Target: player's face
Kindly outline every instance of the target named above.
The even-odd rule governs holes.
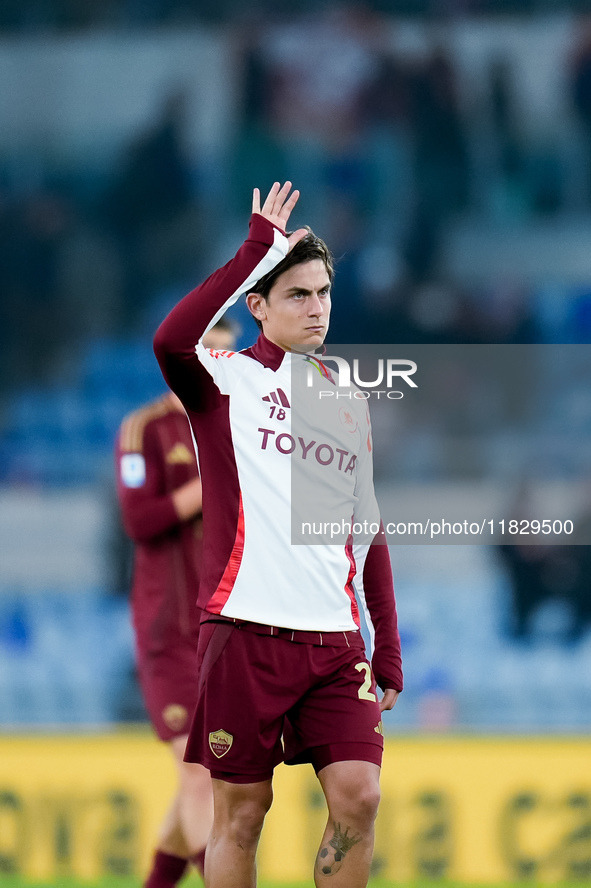
[[[267,300],[261,300],[260,309],[262,313],[259,317],[262,322],[265,336],[273,342],[288,351],[304,351],[322,345],[327,334],[331,306],[330,291],[331,284],[324,262],[320,259],[315,259],[294,266],[281,274],[271,289]]]

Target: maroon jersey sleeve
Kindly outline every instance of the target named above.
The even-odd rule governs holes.
[[[147,541],[165,532],[180,522],[174,506],[171,494],[165,492],[165,481],[163,473],[163,457],[153,425],[147,424],[143,434],[142,452],[132,453],[122,451],[120,436],[116,447],[117,491],[125,530],[132,540],[139,542]]]
[[[236,256],[178,303],[157,330],[154,341],[154,350],[165,379],[171,389],[179,396],[185,407],[196,412],[206,412],[217,408],[222,397],[209,374],[197,357],[195,347],[214,319],[244,291],[244,285],[274,244],[276,228],[259,214],[253,214],[250,223],[249,237],[237,252]]]
[[[391,564],[387,546],[375,541],[370,547],[364,564],[363,581],[366,603],[369,611],[375,634],[372,667],[377,684],[384,690],[388,688],[402,691],[403,685],[401,651]]]
[[[372,667],[376,681],[382,689],[402,690],[402,677],[400,645],[392,571],[383,525],[380,519],[378,532],[370,543],[362,570],[363,593],[374,633],[374,651],[372,659]],[[358,470],[355,491],[357,498],[355,509],[356,520],[370,516],[372,522],[379,518],[379,507],[375,497],[373,478],[373,450],[369,410],[366,405],[367,434],[366,443],[360,447],[358,458]]]

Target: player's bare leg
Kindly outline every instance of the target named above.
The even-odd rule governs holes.
[[[314,874],[316,888],[366,888],[369,878],[374,842],[374,825],[380,797],[379,782],[380,769],[375,763],[346,761],[332,763],[321,770],[318,775],[329,809],[327,826],[316,858]]]
[[[178,769],[179,781],[179,812],[181,827],[190,858],[205,848],[209,838],[213,821],[213,794],[209,771],[199,764],[183,762],[187,736],[174,738],[171,742],[171,746]]]
[[[181,826],[179,806],[179,793],[177,792],[160,827],[157,846],[153,859],[151,869],[144,884],[144,888],[175,888],[184,876],[189,864],[189,851],[185,842]]]
[[[175,796],[160,826],[158,834],[158,849],[164,853],[186,859],[190,857],[190,851],[185,840],[181,824],[180,809],[180,790]]]
[[[183,762],[183,758],[187,739],[186,735],[172,739],[170,745],[177,767],[179,782],[179,788],[163,821],[159,831],[157,851],[153,869],[146,884],[149,888],[153,886],[175,885],[182,876],[182,861],[193,863],[203,874],[203,862],[204,852],[209,836],[213,819],[213,797],[209,772],[200,765]],[[168,874],[158,872],[159,869],[166,870]]]
[[[256,884],[256,852],[265,816],[272,803],[272,780],[249,784],[235,784],[213,779],[214,809],[214,822],[206,854],[205,877],[206,888],[253,888]]]

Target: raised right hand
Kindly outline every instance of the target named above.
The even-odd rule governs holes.
[[[290,194],[292,182],[287,181],[282,187],[278,181],[274,183],[261,209],[260,198],[260,192],[259,188],[254,188],[253,193],[252,212],[260,214],[278,228],[285,232],[290,215],[300,196],[300,192],[296,189]],[[289,251],[308,233],[306,229],[299,229],[288,236]]]

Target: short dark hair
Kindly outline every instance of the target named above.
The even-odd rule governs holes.
[[[334,266],[334,257],[324,241],[315,234],[309,226],[304,226],[308,232],[273,269],[260,279],[248,292],[259,294],[267,301],[271,290],[279,277],[285,272],[294,266],[318,259],[323,262],[330,281],[332,283],[335,271]],[[262,331],[262,323],[255,317],[254,320]]]

